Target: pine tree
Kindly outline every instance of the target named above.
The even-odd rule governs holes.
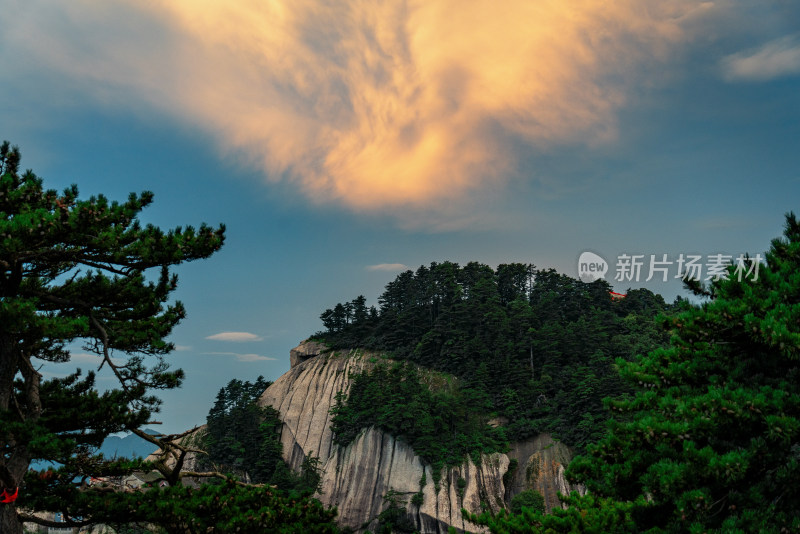
[[[280,435],[281,422],[278,411],[270,406],[259,406],[257,402],[262,393],[272,383],[259,376],[254,383],[234,379],[218,392],[217,398],[207,417],[206,433],[203,438],[203,447],[208,454],[199,459],[202,466],[229,473],[258,484],[263,483],[275,484],[273,477],[278,465],[283,462]],[[284,487],[279,485],[279,489],[288,489],[294,486]]]
[[[174,347],[165,339],[186,313],[180,302],[167,302],[178,281],[169,268],[184,262],[207,258],[221,247],[224,239],[224,227],[177,228],[166,232],[152,225],[142,226],[136,217],[153,201],[153,193],[131,194],[125,202],[113,202],[100,195],[81,201],[76,185],[60,193],[42,188],[42,180],[30,171],[19,173],[20,151],[6,142],[0,146],[0,429],[0,483],[5,488],[21,488],[17,502],[0,505],[0,531],[6,534],[22,533],[17,509],[37,510],[47,499],[39,499],[35,492],[42,484],[22,483],[32,459],[55,461],[65,465],[48,484],[71,487],[65,498],[88,498],[92,493],[79,490],[74,480],[125,467],[101,462],[90,453],[109,433],[140,428],[158,408],[159,400],[150,392],[179,386],[184,373],[170,370],[164,358]],[[69,343],[81,341],[116,376],[120,387],[99,395],[94,386],[94,373],[88,373],[84,379],[79,372],[62,379],[45,380],[37,370],[36,360],[63,362],[70,360]],[[70,502],[62,502],[66,512]]]
[[[197,487],[178,485],[153,488],[147,491],[130,493],[120,492],[107,492],[100,498],[94,498],[86,491],[71,497],[66,490],[55,497],[52,502],[57,503],[66,498],[73,502],[74,509],[87,516],[102,518],[107,525],[159,525],[155,531],[171,534],[214,534],[306,533],[335,534],[339,531],[334,522],[336,509],[326,509],[317,499],[310,499],[296,492],[285,493],[267,486],[251,486],[229,479],[219,484],[204,484]],[[150,526],[143,532],[153,532]]]
[[[669,530],[763,532],[800,529],[800,396],[800,226],[793,214],[788,214],[784,237],[773,241],[764,265],[744,262],[751,275],[731,267],[727,279],[714,280],[706,291],[713,299],[673,318],[668,324],[674,331],[672,347],[656,350],[634,362],[620,362],[623,376],[642,386],[634,398],[610,403],[614,412],[633,415],[630,422],[614,424],[609,435],[593,449],[591,458],[577,462],[573,472],[587,477],[594,492],[627,501],[643,495],[648,499],[636,516],[640,528],[657,527]]]
[[[774,239],[765,264],[743,261],[744,269],[730,266],[727,279],[712,280],[709,287],[693,286],[698,293],[712,297],[707,302],[664,320],[672,332],[672,344],[631,361],[617,360],[623,376],[639,387],[634,395],[607,403],[619,419],[611,422],[607,435],[569,466],[568,478],[586,483],[590,494],[582,498],[572,495],[569,510],[558,510],[551,516],[526,512],[523,516],[471,518],[495,532],[795,532],[800,530],[800,320],[800,225],[793,214],[788,214],[783,238]]]

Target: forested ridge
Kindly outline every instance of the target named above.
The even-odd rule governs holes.
[[[403,272],[390,282],[374,307],[367,307],[364,295],[340,304],[320,314],[326,330],[315,335],[334,349],[359,347],[386,352],[394,361],[404,361],[453,375],[459,380],[446,393],[425,393],[414,371],[377,369],[373,376],[355,379],[348,399],[343,396],[335,409],[334,429],[340,442],[347,442],[360,427],[376,424],[391,432],[410,438],[433,461],[453,462],[453,447],[444,445],[438,418],[448,422],[457,411],[474,415],[456,419],[469,422],[468,428],[452,429],[460,453],[501,450],[502,443],[547,431],[578,449],[602,435],[609,412],[604,409],[602,398],[630,393],[632,387],[621,379],[615,367],[615,359],[630,360],[636,355],[667,344],[669,332],[656,318],[660,315],[667,316],[689,305],[683,300],[668,305],[662,297],[645,289],[630,290],[624,299],[611,298],[609,284],[602,280],[588,284],[550,269],[540,270],[529,264],[504,264],[495,269],[473,261],[462,267],[449,261]],[[503,423],[499,433],[484,428],[490,417]],[[440,452],[431,457],[432,443],[439,440]]]

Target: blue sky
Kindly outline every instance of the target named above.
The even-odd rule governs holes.
[[[318,318],[324,309],[363,293],[372,303],[402,265],[415,269],[432,261],[528,262],[576,275],[578,254],[591,249],[613,265],[618,254],[731,254],[763,252],[782,229],[783,213],[800,208],[800,8],[793,2],[628,2],[510,3],[501,11],[484,2],[404,2],[323,4],[312,2],[107,2],[74,1],[57,7],[42,1],[0,0],[0,88],[0,135],[21,147],[23,163],[56,189],[76,182],[83,193],[123,198],[131,191],[154,190],[155,202],[142,219],[166,227],[204,222],[228,225],[227,244],[209,261],[180,267],[177,297],[187,305],[188,318],[175,330],[173,362],[188,373],[183,389],[164,394],[163,431],[178,431],[203,421],[217,391],[231,379],[276,378],[288,369],[288,350],[322,326]],[[669,282],[614,283],[617,291],[642,285],[671,299],[682,291],[674,279]],[[78,349],[77,364],[93,365]]]

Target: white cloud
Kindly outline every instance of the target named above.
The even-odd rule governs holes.
[[[241,342],[246,342],[261,341],[263,338],[255,334],[247,332],[235,332],[229,331],[207,336],[205,339],[222,341]]]
[[[176,344],[174,347],[174,350],[179,351],[188,351],[193,347],[185,345],[180,345]]]
[[[725,78],[730,81],[765,81],[788,76],[800,75],[800,40],[795,36],[785,36],[766,43],[757,49],[745,51],[727,56],[722,61],[722,67]]]
[[[264,356],[252,353],[247,353],[221,352],[208,352],[202,354],[210,355],[233,356],[239,361],[244,362],[267,361],[276,361],[277,359],[272,357]]]
[[[371,271],[376,271],[399,272],[409,270],[409,267],[404,264],[400,263],[381,263],[383,264],[367,265],[365,268],[366,270]]]

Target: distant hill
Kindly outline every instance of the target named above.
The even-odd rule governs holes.
[[[145,458],[157,449],[153,444],[134,434],[130,434],[124,437],[112,436],[108,436],[99,450],[106,458],[117,457],[138,458]],[[150,429],[143,430],[150,435],[159,435],[160,432]]]
[[[107,458],[117,457],[136,458],[145,458],[157,449],[154,445],[134,434],[129,434],[123,437],[110,436],[106,439],[98,452],[102,453]],[[53,462],[37,461],[33,461],[30,465],[30,469],[42,470],[55,465]],[[145,432],[152,435],[159,435],[160,432],[150,429],[144,429]]]

